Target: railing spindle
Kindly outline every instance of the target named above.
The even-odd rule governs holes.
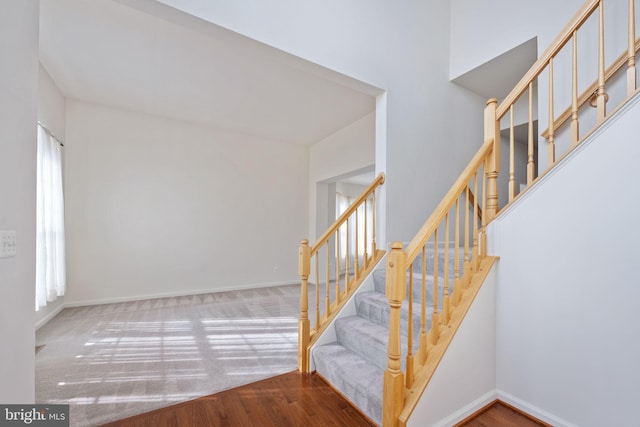
[[[468,185],[465,188],[465,202],[464,225],[464,259],[462,279],[465,284],[469,278],[470,265],[469,250],[469,213],[470,209],[469,204],[469,193],[470,191]]]
[[[597,103],[597,123],[601,123],[606,116],[606,105],[605,82],[605,69],[604,46],[604,10],[603,1],[599,0],[599,19],[598,42],[598,78]]]
[[[627,96],[629,97],[636,91],[636,74],[635,55],[636,57],[635,48],[635,13],[634,0],[629,0],[628,5],[629,10],[628,13],[628,58],[627,81]]]
[[[326,293],[326,307],[325,316],[328,317],[331,311],[330,304],[330,269],[329,262],[330,258],[329,249],[329,244],[327,241],[326,250],[326,287],[325,285]]]
[[[363,267],[366,267],[368,264],[368,247],[367,230],[368,226],[367,217],[367,201],[365,198],[364,205],[364,243],[363,241],[364,250],[363,263]]]
[[[553,64],[553,56],[549,61],[549,109],[548,113],[549,117],[549,123],[548,148],[548,163],[547,168],[550,168],[555,162],[555,154],[554,131],[554,87]]]
[[[358,212],[359,214],[359,208],[355,210],[355,249],[354,272],[354,278],[357,279],[359,275],[359,223],[358,219],[359,217]]]
[[[318,330],[320,323],[320,295],[319,290],[320,286],[319,275],[319,253],[315,253],[315,279],[316,277],[315,284],[315,288],[316,316],[315,329]]]
[[[481,245],[481,256],[484,258],[487,254],[486,229],[488,222],[487,216],[483,214],[481,221],[482,229],[483,229]],[[486,173],[481,174],[482,186],[482,211],[485,212],[485,207],[487,202],[486,198],[487,178]]]
[[[309,367],[307,349],[310,337],[310,324],[308,316],[308,277],[310,273],[310,252],[309,243],[306,239],[301,242],[299,253],[299,263],[298,268],[301,279],[300,317],[299,322],[298,365],[298,370],[302,372],[309,372]]]
[[[414,373],[413,366],[414,368],[413,343],[413,264],[409,268],[409,273],[408,318],[407,335],[408,333],[407,344],[406,371],[406,385],[409,389],[413,385],[414,377]]]
[[[444,255],[444,294],[443,298],[442,307],[443,324],[448,325],[450,317],[449,296],[449,216],[448,212],[445,216],[445,237],[444,244],[445,242]]]
[[[350,256],[349,245],[349,219],[345,221],[346,231],[346,237],[345,242],[346,246],[345,255],[345,286],[347,290],[350,290],[350,283],[349,260]]]
[[[474,199],[473,214],[473,244],[471,258],[472,256],[472,272],[477,272],[479,267],[478,244],[478,203],[477,198]],[[474,178],[474,194],[478,194],[478,172],[476,171]],[[471,281],[466,281],[466,287],[470,282]]]
[[[534,147],[533,124],[533,83],[530,81],[528,90],[529,94],[529,99],[528,122],[528,152],[527,175],[527,186],[531,184],[534,178],[534,171],[535,167],[534,158]],[[483,208],[484,211],[484,205]]]
[[[510,146],[509,169],[509,178],[508,191],[509,203],[515,198],[515,165],[514,167],[515,159],[515,151],[514,128],[514,120],[513,103],[510,107]]]
[[[460,268],[459,263],[460,249],[459,238],[460,240],[459,231],[460,226],[459,209],[459,196],[455,202],[455,214],[454,249],[454,287],[453,296],[454,294],[453,302],[454,306],[457,306],[460,300],[460,293],[461,289],[460,280]],[[477,193],[476,198],[477,200]]]
[[[372,256],[374,256],[375,257],[377,249],[376,244],[376,219],[377,215],[376,208],[376,195],[375,191],[372,195],[372,250]]]
[[[421,357],[420,364],[423,365],[426,361],[427,351],[426,342],[427,344],[426,333],[426,261],[426,246],[422,246],[422,258],[421,273],[422,277],[421,288],[421,320],[420,343],[420,351]]]
[[[335,237],[335,259],[336,267],[335,271],[336,289],[336,299],[337,303],[340,303],[341,299],[340,276],[340,260],[339,256],[340,252],[339,245],[339,235],[340,233],[338,228]]]
[[[438,326],[439,322],[438,309],[438,266],[439,262],[438,245],[438,229],[436,228],[434,232],[434,274],[433,297],[433,307],[432,322],[430,331],[431,337],[431,342],[434,346],[437,343],[439,335],[439,330]]]
[[[573,146],[577,145],[579,138],[578,108],[578,82],[577,59],[577,31],[573,31],[573,36],[572,68],[572,110],[571,133],[571,145]]]

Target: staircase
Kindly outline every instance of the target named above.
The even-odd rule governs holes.
[[[359,275],[357,265],[352,279],[347,275],[344,292],[337,286],[338,300],[332,305],[329,300],[329,268],[326,272],[326,309],[321,317],[317,285],[315,328],[310,330],[308,311],[307,279],[312,273],[310,258],[316,255],[316,283],[320,283],[318,271],[319,245],[327,244],[326,257],[329,266],[331,240],[325,234],[311,250],[305,240],[300,249],[300,273],[302,280],[299,361],[300,371],[310,372],[310,357],[317,372],[342,393],[375,422],[387,426],[420,425],[420,420],[409,419],[497,257],[488,256],[487,238],[488,226],[503,209],[519,201],[521,195],[535,185],[559,163],[570,161],[569,154],[639,93],[637,86],[636,58],[640,42],[635,36],[634,0],[628,0],[628,46],[621,55],[606,67],[605,60],[604,0],[587,0],[565,28],[500,104],[495,98],[488,101],[484,113],[484,143],[409,244],[392,243],[383,268],[375,267],[383,253],[373,244],[372,253],[377,255]],[[581,53],[580,63],[597,63],[597,79],[588,86],[578,81],[578,36],[590,29],[583,25],[592,15],[597,21],[597,52]],[[561,114],[555,114],[554,62],[561,64],[556,70],[571,69],[570,77],[565,75],[563,89],[571,81],[571,103]],[[515,152],[523,149],[516,146],[515,127],[527,125],[526,156]],[[357,290],[372,268],[373,290]],[[335,342],[317,344],[321,334],[327,330],[335,334]],[[354,313],[338,314],[346,301],[354,298]],[[508,170],[501,172],[501,149],[507,150]],[[346,217],[340,219],[329,231],[350,227]],[[526,171],[526,181],[516,181],[516,170]],[[535,120],[545,130],[534,136]],[[508,135],[509,142],[502,149],[501,134]],[[365,200],[374,188],[374,184],[359,200]],[[507,195],[506,200],[499,203],[498,193]],[[340,240],[337,235],[334,240],[337,253]],[[517,117],[516,109],[526,113]],[[570,55],[559,54],[566,48]],[[590,114],[589,105],[596,110]]]
[[[378,268],[372,275],[375,290],[359,292],[355,294],[356,315],[339,318],[335,323],[336,342],[319,346],[312,351],[312,356],[317,372],[349,399],[378,425],[382,422],[382,396],[384,371],[387,366],[388,332],[390,320],[390,307],[385,295],[386,271]],[[403,352],[401,358],[403,371],[406,367],[406,352],[409,330],[409,303],[408,299],[403,302],[401,310],[401,336]],[[433,306],[433,266],[434,250],[426,252],[427,257],[426,272],[427,291],[426,296],[428,308]],[[420,304],[414,302],[411,317],[413,341],[418,343],[421,325]],[[416,286],[413,290],[413,300],[420,301],[422,288]],[[413,265],[414,274],[419,275],[423,269],[420,261]],[[427,309],[426,330],[431,326],[432,309]],[[439,302],[444,300],[444,285],[439,285]],[[444,251],[439,251],[439,265],[445,265]],[[449,262],[453,263],[454,250],[449,250]],[[444,276],[439,276],[439,284],[445,284]],[[454,281],[454,273],[452,269],[449,279]],[[410,281],[407,276],[407,294]],[[462,254],[463,250],[457,252]]]

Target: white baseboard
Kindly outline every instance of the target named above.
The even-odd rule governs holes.
[[[497,390],[497,398],[502,401],[509,404],[522,411],[556,427],[578,427],[554,415],[518,398],[503,391]]]
[[[448,427],[452,426],[468,417],[484,407],[498,398],[497,395],[496,390],[492,390],[466,405],[452,414],[432,425],[432,427]]]
[[[58,314],[65,308],[65,304],[64,301],[61,305],[41,319],[35,324],[35,329],[36,331],[42,327]]]
[[[100,299],[75,301],[69,302],[65,300],[64,307],[75,307],[95,305],[136,301],[151,299],[177,297],[232,291],[289,285],[300,284],[299,279],[287,281],[253,284],[205,289],[186,291],[180,291],[152,294],[131,296]]]

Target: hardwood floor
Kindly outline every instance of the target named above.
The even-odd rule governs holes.
[[[193,400],[120,420],[103,425],[103,427],[162,427],[259,426],[263,427],[306,426],[377,426],[361,413],[325,382],[320,376],[313,374],[303,374],[296,371]],[[532,417],[525,415],[504,402],[495,401],[455,426],[458,427],[549,427],[549,425]]]
[[[495,401],[469,418],[456,425],[455,427],[532,427],[549,426],[549,425],[533,418],[525,415],[511,407],[511,406],[499,401]]]
[[[177,427],[204,426],[278,426],[376,426],[317,375],[292,372],[264,380],[165,408],[113,422],[105,425],[109,427],[150,427],[173,426]]]

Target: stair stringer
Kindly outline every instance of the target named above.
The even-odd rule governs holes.
[[[350,297],[339,312],[335,316],[310,348],[309,354],[313,355],[314,349],[318,346],[325,345],[337,341],[335,323],[338,319],[349,316],[356,316],[356,295],[360,293],[374,290],[374,281],[373,276],[376,270],[384,269],[387,255],[386,253],[380,260],[377,265],[373,267],[361,284]],[[310,372],[316,371],[314,358],[310,357],[309,361],[310,365]]]

